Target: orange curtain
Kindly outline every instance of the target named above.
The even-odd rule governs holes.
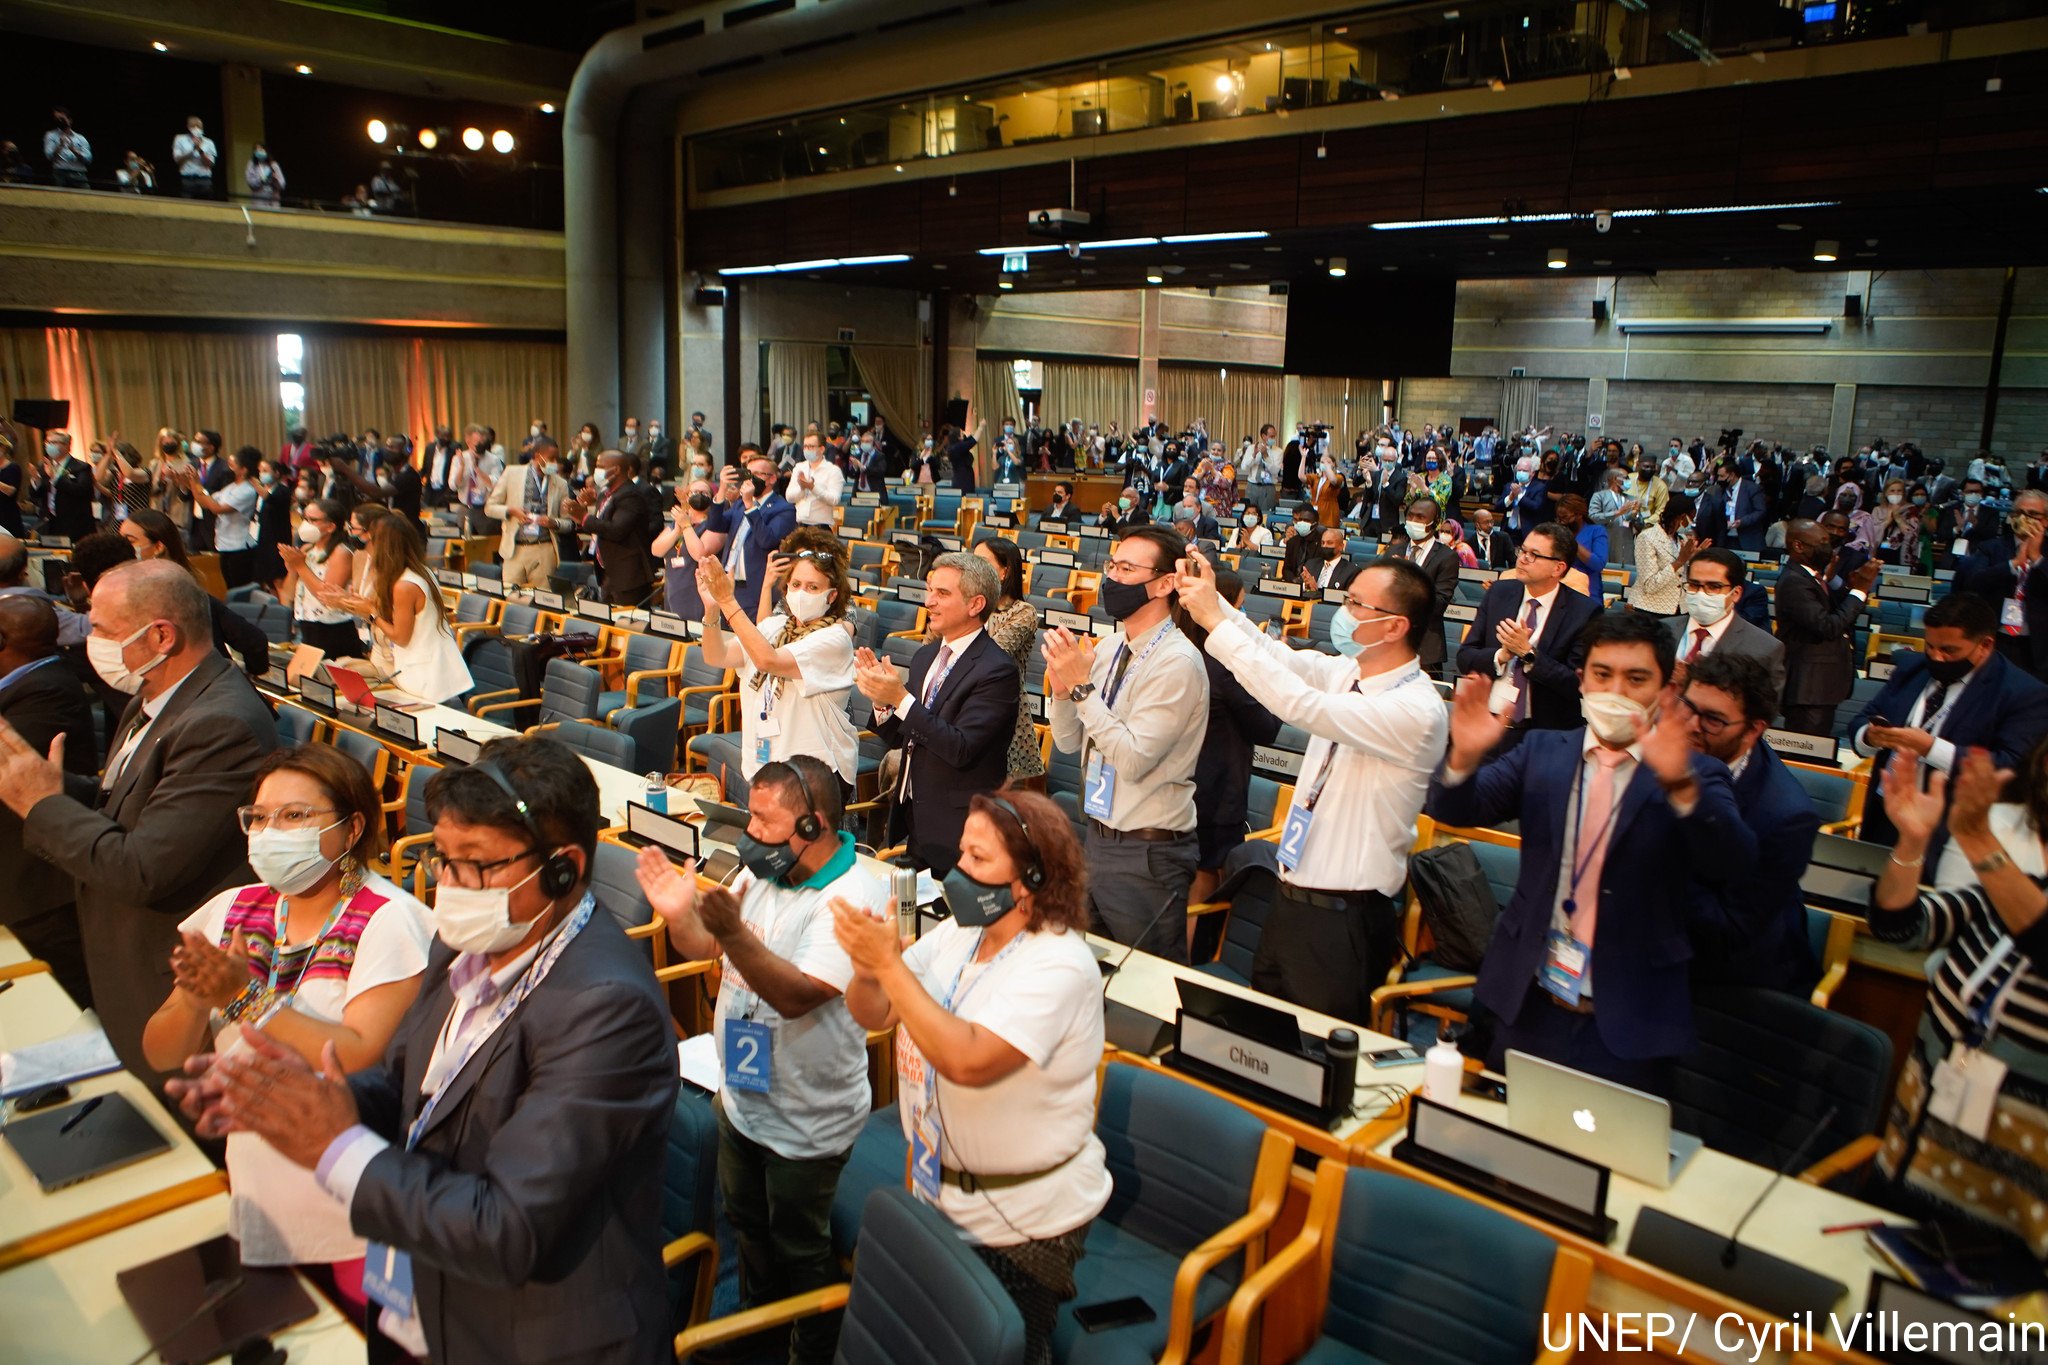
[[[245,444],[270,449],[280,441],[283,420],[275,337],[269,334],[208,334],[55,328],[46,331],[49,395],[72,402],[70,425],[76,450],[115,435],[148,449],[159,426],[189,432],[201,428],[219,431],[228,451]]]
[[[372,425],[387,434],[402,431],[423,443],[441,423],[459,429],[472,423],[493,427],[503,445],[516,449],[533,418],[545,421],[559,440],[567,431],[565,349],[561,343],[405,336],[330,337],[306,336],[304,364],[307,424],[315,436],[334,431],[355,432]]]

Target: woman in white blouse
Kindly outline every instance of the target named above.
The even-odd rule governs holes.
[[[251,802],[236,811],[248,839],[249,863],[262,880],[216,894],[181,923],[182,944],[172,953],[173,991],[144,1028],[143,1049],[151,1066],[176,1071],[193,1053],[243,1048],[242,1030],[252,1025],[318,1069],[331,1054],[339,1071],[355,1071],[379,1061],[417,992],[432,936],[427,907],[367,867],[382,845],[383,813],[367,772],[358,761],[325,744],[273,753],[259,769]],[[226,1139],[232,1194],[228,1226],[246,1266],[298,1265],[324,1280],[361,1317],[364,1242],[350,1227],[348,1210],[323,1190],[312,1172],[285,1158],[259,1136],[237,1132]]]
[[[370,513],[360,506],[351,519],[369,522],[363,559],[368,566],[354,592],[302,575],[321,603],[368,621],[372,634],[369,664],[373,673],[421,699],[448,704],[473,688],[473,680],[451,628],[444,602],[418,543],[398,515]]]
[[[1247,504],[1240,513],[1238,526],[1233,529],[1222,549],[1229,552],[1250,551],[1262,551],[1273,545],[1272,534],[1264,524],[1263,513],[1259,507]]]
[[[761,609],[767,613],[778,589],[783,609],[751,621],[739,603],[731,576],[715,558],[702,559],[696,570],[697,589],[704,602],[703,658],[714,667],[738,669],[742,773],[749,779],[764,763],[807,752],[835,770],[847,795],[853,793],[859,742],[847,708],[854,682],[852,638],[843,618],[852,598],[844,550],[830,527],[799,528],[786,536],[768,563],[769,581],[762,592]]]
[[[1636,575],[1626,592],[1627,601],[1635,610],[1658,616],[1674,616],[1684,610],[1683,576],[1688,562],[1705,544],[1688,534],[1693,515],[1693,499],[1687,494],[1672,493],[1655,524],[1636,534],[1634,548]]]
[[[955,1225],[1017,1302],[1025,1324],[1025,1361],[1044,1365],[1059,1305],[1075,1295],[1074,1275],[1089,1224],[1106,1204],[1112,1184],[1095,1130],[1097,1070],[1104,1044],[1099,971],[1085,938],[1088,900],[1081,848],[1060,808],[1046,795],[1008,790],[973,796],[961,837],[959,862],[943,881],[951,918],[903,950],[893,924],[841,899],[833,901],[835,930],[855,969],[844,1000],[855,1021],[869,1029],[897,1028],[898,1109],[913,1150],[937,1151],[939,1179],[916,1190]]]

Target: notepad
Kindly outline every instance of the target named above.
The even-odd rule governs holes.
[[[6,1099],[48,1086],[62,1085],[120,1069],[120,1063],[103,1031],[95,1029],[0,1053],[0,1099]]]

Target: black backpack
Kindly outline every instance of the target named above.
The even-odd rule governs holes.
[[[1457,842],[1420,851],[1410,857],[1408,875],[1434,945],[1429,955],[1438,966],[1461,973],[1476,972],[1492,937],[1500,906],[1479,862],[1468,843]]]

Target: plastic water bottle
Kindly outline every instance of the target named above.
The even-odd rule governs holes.
[[[667,788],[662,774],[654,772],[647,775],[644,803],[652,812],[667,814]]]
[[[1463,1056],[1453,1044],[1440,1037],[1425,1053],[1425,1096],[1433,1102],[1446,1105],[1454,1104],[1462,1090]]]

